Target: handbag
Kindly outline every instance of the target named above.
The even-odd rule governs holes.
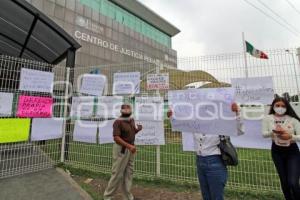
[[[237,151],[236,149],[231,142],[230,137],[222,135],[220,137],[219,135],[220,141],[219,147],[221,152],[221,156],[223,161],[226,166],[237,166],[239,162],[238,157]]]

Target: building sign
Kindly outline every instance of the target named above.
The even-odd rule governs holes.
[[[157,65],[161,64],[159,59],[152,58],[142,53],[137,52],[133,50],[128,49],[112,42],[103,40],[101,38],[91,35],[87,33],[84,33],[78,30],[76,30],[74,34],[76,39],[78,39],[98,46],[104,48],[109,49],[115,52],[129,56],[133,57],[140,60]]]
[[[103,27],[99,25],[97,24],[99,23],[95,23],[88,19],[81,16],[76,16],[75,22],[76,24],[77,25],[84,28],[94,32],[97,33],[104,33],[104,27]]]

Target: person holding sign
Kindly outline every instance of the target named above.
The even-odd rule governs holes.
[[[300,141],[300,119],[295,112],[288,101],[284,98],[278,97],[273,100],[270,110],[269,115],[263,119],[262,132],[264,137],[271,137],[273,141],[271,151],[272,158],[280,178],[281,186],[284,195],[286,200],[296,200],[300,199],[300,187],[299,183],[300,173],[300,156],[299,149],[296,143],[298,141]]]
[[[224,200],[224,190],[227,180],[228,175],[227,168],[223,161],[221,157],[221,151],[219,147],[220,141],[220,135],[207,135],[199,133],[194,133],[194,140],[196,153],[196,157],[197,173],[203,200]],[[239,112],[239,108],[237,104],[233,103],[231,107],[232,112],[235,112],[238,116]],[[177,119],[172,118],[173,112],[172,110],[169,110],[167,114],[168,118],[171,118],[172,121]],[[241,130],[241,123],[238,124],[238,132],[242,131]]]
[[[115,143],[113,146],[113,156],[112,175],[109,182],[107,187],[104,193],[104,200],[111,200],[118,188],[121,184],[122,192],[126,200],[134,200],[134,198],[130,191],[131,190],[133,174],[134,159],[134,155],[137,151],[137,150],[134,144],[135,136],[138,132],[142,130],[142,126],[137,124],[137,127],[133,118],[131,118],[132,110],[131,106],[128,104],[123,104],[121,107],[121,116],[117,119],[115,121],[113,125],[113,135]]]

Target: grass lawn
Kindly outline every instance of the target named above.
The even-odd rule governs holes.
[[[105,188],[109,179],[110,175],[108,174],[80,169],[67,165],[62,165],[61,167],[70,171],[73,177],[79,183],[81,187],[89,193],[93,199],[98,200],[103,200],[102,196]],[[134,181],[134,187],[138,186],[140,192],[147,192],[151,191],[156,192],[158,188],[161,191],[165,191],[166,193],[173,192],[173,195],[179,195],[182,193],[197,194],[197,196],[200,196],[198,184],[188,184],[181,182],[171,182],[166,180],[160,179],[156,179],[150,180],[136,177]],[[225,199],[232,200],[281,200],[283,199],[280,193],[264,191],[256,192],[245,190],[235,188],[235,189],[227,187],[225,194]],[[83,181],[91,177],[96,183],[98,185],[100,179],[101,187],[102,189],[96,187],[91,184],[88,184]],[[143,196],[138,196],[142,199],[143,199]],[[79,178],[82,181],[78,181]]]
[[[135,164],[135,170],[136,178],[147,180],[165,180],[169,182],[184,184],[198,185],[195,167],[195,155],[191,152],[183,152],[181,144],[177,143],[160,146],[160,176],[157,175],[156,154],[156,146],[138,146],[138,151]],[[278,195],[280,184],[273,164],[270,157],[270,151],[263,150],[238,149],[240,161],[238,167],[229,167],[229,175],[228,190],[255,191],[254,193],[266,192],[270,192]],[[112,144],[102,145],[96,145],[74,142],[70,142],[69,158],[66,162],[67,165],[77,168],[105,174],[110,174],[110,170],[112,162],[111,156],[112,152]]]
[[[157,146],[138,146],[138,151],[135,164],[135,179],[152,183],[161,183],[174,184],[177,189],[183,185],[187,185],[198,189],[198,185],[195,166],[195,154],[192,152],[182,152],[181,138],[180,134],[174,133],[166,133],[166,145],[160,147],[160,165],[157,165]],[[240,148],[238,151],[240,163],[237,167],[229,167],[229,179],[226,194],[233,196],[241,197],[240,200],[245,195],[249,196],[254,195],[253,199],[262,199],[254,196],[265,193],[276,196],[272,199],[281,199],[279,178],[276,173],[269,150],[264,150],[244,149]],[[69,142],[69,156],[65,163],[69,167],[96,173],[109,175],[112,163],[112,144],[103,145],[74,142]],[[58,143],[48,145],[45,149],[54,160],[59,160],[60,156]],[[157,175],[157,166],[161,167]]]

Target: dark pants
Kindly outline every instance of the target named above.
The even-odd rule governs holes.
[[[300,155],[298,146],[294,143],[292,144],[288,147],[284,147],[278,146],[274,143],[272,145],[272,158],[276,167],[277,171],[279,175],[282,190],[286,200],[300,200],[300,187],[299,183],[300,173]]]
[[[220,155],[207,156],[203,157],[197,155],[197,170],[201,191],[203,198],[203,200],[223,200],[224,198],[224,190],[227,180],[227,169],[225,165],[224,165]]]

